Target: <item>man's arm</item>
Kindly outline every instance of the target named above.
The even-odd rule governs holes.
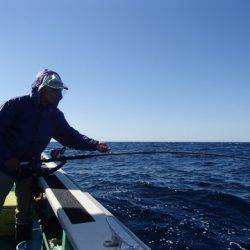
[[[61,111],[59,111],[57,122],[57,125],[54,132],[53,138],[63,145],[64,146],[80,150],[98,150],[99,144],[99,142],[95,140],[91,139],[86,136],[81,134],[76,130],[69,125]]]

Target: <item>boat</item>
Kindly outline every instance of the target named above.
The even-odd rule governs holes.
[[[13,188],[7,197],[0,215],[0,243],[1,249],[7,250],[12,249],[24,249],[69,250],[73,249],[82,250],[106,250],[131,249],[146,250],[151,249],[145,244],[133,233],[100,203],[87,192],[80,187],[70,178],[66,172],[61,169],[46,177],[39,177],[38,182],[39,188],[41,189],[40,194],[34,201],[34,205],[32,211],[33,222],[32,241],[27,241],[19,243],[17,247],[15,246],[14,233],[14,212],[16,204],[16,200]],[[57,166],[55,162],[46,163],[47,168],[53,168]],[[43,158],[49,158],[44,153]]]

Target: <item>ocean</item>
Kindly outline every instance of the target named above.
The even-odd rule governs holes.
[[[250,249],[250,161],[234,158],[236,156],[250,157],[250,143],[163,143],[143,142],[111,142],[112,153],[142,151],[178,151],[201,152],[230,155],[232,158],[226,158],[215,156],[200,156],[165,154],[143,155],[115,156],[86,159],[68,162],[63,168],[74,180],[77,184],[90,193],[152,249],[169,249],[173,250],[182,249],[210,249],[214,250],[219,249]],[[65,155],[70,155],[86,153],[94,153],[68,149]],[[61,145],[51,142],[46,151]]]

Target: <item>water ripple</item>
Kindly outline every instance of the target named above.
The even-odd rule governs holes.
[[[153,249],[226,249],[230,250],[237,249],[250,249],[250,162],[226,158],[211,157],[181,156],[169,154],[165,155],[125,156],[90,159],[68,163],[64,168],[77,183],[94,196],[148,245]],[[110,143],[114,152],[163,150],[201,152],[250,157],[250,143]],[[69,150],[67,154],[75,154],[80,152],[75,150]],[[58,146],[52,143],[48,149]]]

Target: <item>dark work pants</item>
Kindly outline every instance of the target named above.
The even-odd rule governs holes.
[[[32,190],[32,185],[33,181],[32,177],[29,177],[19,181],[15,181],[16,185],[16,187],[15,191],[17,199],[16,216],[16,224],[22,224],[22,225],[31,223],[31,212]],[[6,197],[10,191],[14,183],[13,179],[9,176],[0,171],[0,210],[1,210],[4,203]]]

